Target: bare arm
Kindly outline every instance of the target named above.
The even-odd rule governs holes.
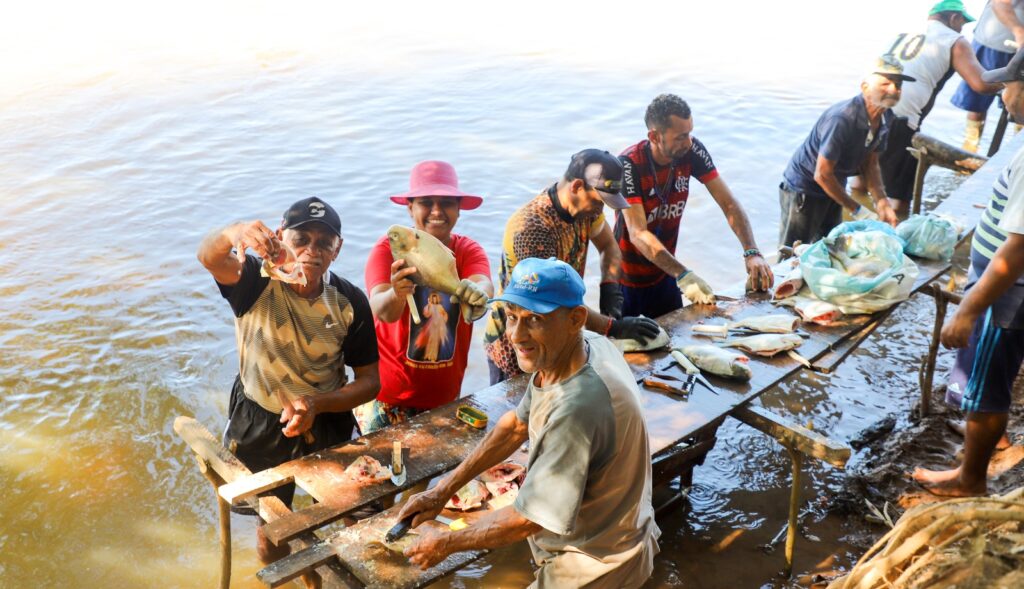
[[[488,513],[466,528],[453,533],[436,523],[421,528],[419,540],[406,549],[405,554],[412,563],[426,569],[434,565],[453,553],[471,550],[491,549],[519,542],[541,530],[542,527],[519,514],[511,505],[501,509]]]
[[[941,341],[946,347],[955,348],[966,346],[971,332],[976,321],[999,297],[1003,295],[1024,272],[1024,234],[1009,233],[1006,241],[996,252],[980,279],[967,293],[952,319],[944,325],[941,334]]]
[[[846,209],[853,211],[857,209],[859,205],[856,201],[852,199],[838,180],[835,174],[835,162],[819,155],[816,162],[814,177],[815,182],[819,184],[829,197]]]
[[[867,183],[869,192],[875,204],[875,210],[881,220],[895,227],[899,223],[896,214],[889,204],[881,175],[878,152],[872,151],[867,154],[861,168],[861,172]]]
[[[758,249],[748,217],[743,208],[722,178],[718,176],[705,184],[709,192],[722,211],[731,229],[738,239],[744,251]],[[770,288],[774,282],[774,277],[769,265],[760,254],[744,257],[746,267],[748,275],[748,287],[758,291]]]
[[[202,241],[197,252],[197,258],[218,283],[228,286],[236,285],[240,279],[246,249],[251,248],[262,258],[266,259],[275,254],[280,246],[274,232],[267,227],[259,220],[243,223],[238,223],[210,232]],[[236,246],[239,252],[231,252]]]
[[[954,44],[951,51],[951,59],[954,69],[969,86],[974,91],[981,94],[994,94],[1001,89],[1002,84],[990,84],[983,81],[981,75],[985,70],[978,60],[968,41],[964,37],[960,37]]]
[[[590,239],[597,249],[600,255],[601,261],[601,271],[602,273],[601,282],[617,282],[619,276],[622,259],[622,255],[613,233],[607,222],[602,225],[601,230],[596,233],[591,235]]]
[[[290,406],[283,403],[281,422],[286,424],[282,432],[289,437],[298,436],[311,428],[316,415],[323,413],[348,411],[375,398],[380,388],[378,362],[364,366],[353,367],[354,379],[336,391],[328,393],[300,396],[291,400]]]
[[[642,255],[670,276],[677,277],[687,270],[687,269],[648,228],[644,209],[642,204],[632,204],[629,209],[623,210],[623,215],[629,235],[629,239]]]
[[[392,264],[390,282],[378,284],[371,289],[369,300],[372,312],[375,318],[388,323],[394,322],[400,319],[407,303],[407,296],[414,292],[415,286],[409,276],[416,272],[416,268],[411,266],[406,269],[404,260],[395,260]]]
[[[1018,44],[1024,46],[1024,24],[1018,20],[1013,4],[1013,0],[992,0],[992,6],[993,12],[997,18],[1011,33]]]
[[[520,421],[514,411],[509,411],[500,417],[494,428],[459,466],[439,481],[435,487],[425,492],[413,495],[399,513],[398,518],[403,519],[410,515],[417,514],[413,522],[414,527],[437,516],[449,498],[478,474],[506,459],[528,439],[528,424]]]

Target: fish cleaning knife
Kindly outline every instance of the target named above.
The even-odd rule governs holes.
[[[401,520],[386,533],[384,537],[384,544],[390,544],[396,542],[407,534],[410,530],[414,519],[417,514],[414,513]],[[436,521],[448,526],[450,530],[457,531],[466,528],[468,525],[463,518],[454,520],[440,515],[435,518]]]

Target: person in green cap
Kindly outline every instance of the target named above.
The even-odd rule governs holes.
[[[1024,0],[989,0],[974,27],[972,48],[980,64],[987,70],[1005,67],[1013,56],[1017,46],[1024,46]],[[967,150],[977,152],[988,110],[995,97],[979,93],[964,80],[959,86],[951,101],[954,106],[967,111],[967,125],[963,147]]]
[[[984,95],[992,95],[1000,89],[1000,85],[985,83],[980,76],[985,71],[961,30],[965,24],[975,20],[966,11],[961,0],[942,0],[931,8],[925,28],[915,33],[902,32],[895,37],[886,53],[901,63],[904,73],[915,80],[903,83],[901,100],[891,109],[896,116],[890,132],[887,145],[879,159],[882,177],[890,205],[901,219],[909,212],[917,161],[907,150],[914,134],[918,131],[944,84],[955,71],[974,92]],[[855,190],[863,190],[863,180],[859,177],[851,183]]]

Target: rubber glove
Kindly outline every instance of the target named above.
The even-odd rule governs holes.
[[[644,317],[627,317],[620,319],[612,320],[608,330],[608,336],[617,339],[634,339],[645,345],[650,340],[654,339],[659,333],[660,329],[658,325],[654,320]]]
[[[714,293],[708,283],[701,278],[694,272],[687,270],[677,277],[677,286],[682,294],[693,303],[700,304],[711,304],[715,302]]]
[[[454,294],[450,297],[451,303],[464,303],[473,307],[479,307],[486,306],[488,300],[488,296],[484,290],[476,283],[468,279],[462,279]]]
[[[604,282],[600,284],[599,310],[601,314],[617,319],[622,319],[622,309],[624,302],[624,297],[621,291],[620,285],[616,282]]]

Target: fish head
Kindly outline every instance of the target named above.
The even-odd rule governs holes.
[[[403,257],[402,254],[416,250],[419,242],[419,236],[416,229],[395,224],[390,227],[387,232],[388,241],[394,257]]]

